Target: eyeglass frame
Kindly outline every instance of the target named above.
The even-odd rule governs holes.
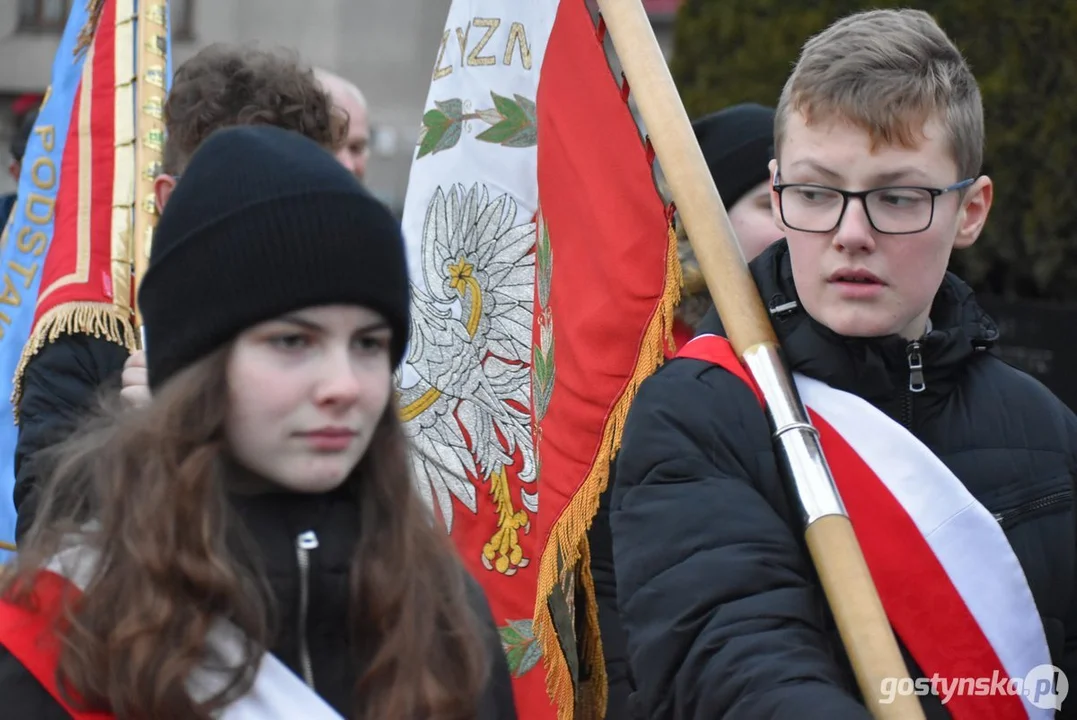
[[[771,186],[778,195],[779,213],[784,224],[790,228],[802,232],[817,234],[824,234],[832,232],[840,226],[852,198],[859,199],[865,215],[873,229],[880,234],[891,235],[908,235],[924,232],[930,228],[933,223],[937,197],[942,195],[967,188],[976,182],[977,178],[969,178],[942,188],[909,185],[899,186],[886,186],[859,191],[850,191],[813,183],[784,183],[776,182]],[[931,211],[926,225],[916,230],[896,232],[880,230],[876,225],[867,206],[866,197],[870,194],[887,190],[920,190],[928,193],[931,198]],[[783,198],[783,190],[796,187],[808,187],[835,192],[842,196],[843,204],[837,219],[831,228],[824,230],[804,230],[789,223],[785,217]],[[780,170],[775,176],[776,181],[780,179]]]

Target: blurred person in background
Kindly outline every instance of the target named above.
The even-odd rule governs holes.
[[[771,213],[768,163],[773,156],[774,109],[754,103],[741,103],[701,117],[693,123],[693,128],[746,260],[750,262],[768,246],[783,237]],[[678,348],[694,336],[696,326],[713,305],[708,290],[682,226],[678,223],[679,251],[684,279],[683,298],[676,315],[675,336]]]
[[[337,159],[363,183],[370,154],[370,131],[368,105],[364,95],[355,84],[332,72],[321,68],[315,68],[315,75],[322,87],[330,96],[335,107],[343,111],[348,117],[348,130],[345,142],[336,152]]]
[[[21,172],[22,161],[39,111],[35,108],[30,110],[23,114],[18,122],[18,128],[9,145],[11,159],[8,170],[10,175],[17,186]],[[17,195],[13,192],[8,194],[0,195],[0,230],[6,223],[15,204]]]

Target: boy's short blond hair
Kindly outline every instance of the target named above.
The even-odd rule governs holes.
[[[978,176],[982,165],[984,134],[982,99],[976,80],[960,51],[930,15],[915,9],[862,11],[839,20],[807,41],[781,95],[775,117],[775,153],[780,153],[787,117],[798,110],[809,124],[840,118],[868,130],[875,146],[895,144],[912,148],[919,142],[924,124],[934,117],[943,125],[959,175],[958,180]]]

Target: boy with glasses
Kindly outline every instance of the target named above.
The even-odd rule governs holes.
[[[780,98],[775,121],[775,158],[770,162],[773,213],[786,236],[750,264],[789,370],[857,409],[841,431],[855,452],[892,453],[892,462],[867,462],[846,488],[870,487],[880,502],[849,513],[912,678],[928,680],[921,702],[927,717],[1052,716],[1064,686],[1048,699],[1004,693],[955,693],[953,683],[971,673],[1023,679],[1046,663],[1077,679],[1077,614],[1074,485],[1077,418],[1041,384],[986,352],[998,340],[997,328],[962,281],[946,271],[951,252],[974,244],[988,216],[994,190],[990,179],[980,174],[984,132],[981,99],[975,79],[958,50],[928,14],[910,10],[877,10],[845,17],[807,42]],[[653,720],[689,718],[870,718],[803,539],[804,522],[782,472],[765,413],[744,370],[709,349],[723,343],[721,321],[712,313],[695,342],[642,385],[625,427],[614,479],[611,518],[618,598],[635,686],[633,716]],[[895,512],[908,520],[915,536],[889,532]],[[882,429],[858,446],[853,439],[858,425]],[[930,458],[916,466],[900,446]],[[892,478],[894,466],[921,468]],[[827,454],[836,476],[846,465]],[[958,619],[940,626],[940,613]]]

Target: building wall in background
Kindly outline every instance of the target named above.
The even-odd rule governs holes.
[[[280,47],[296,51],[305,63],[327,67],[352,80],[362,89],[370,104],[373,141],[367,179],[370,189],[399,212],[402,208],[414,145],[444,22],[452,0],[205,0],[172,0],[175,29],[174,62],[181,63],[202,47],[213,42],[252,42],[264,47]],[[48,12],[56,14],[61,7],[64,18],[72,0],[0,0],[0,193],[12,191],[14,185],[6,171],[10,159],[7,150],[13,128],[11,104],[22,93],[44,91],[59,38],[56,25],[48,27]],[[664,50],[671,52],[672,15],[682,0],[644,0]],[[27,27],[31,9],[36,11],[46,27]]]

